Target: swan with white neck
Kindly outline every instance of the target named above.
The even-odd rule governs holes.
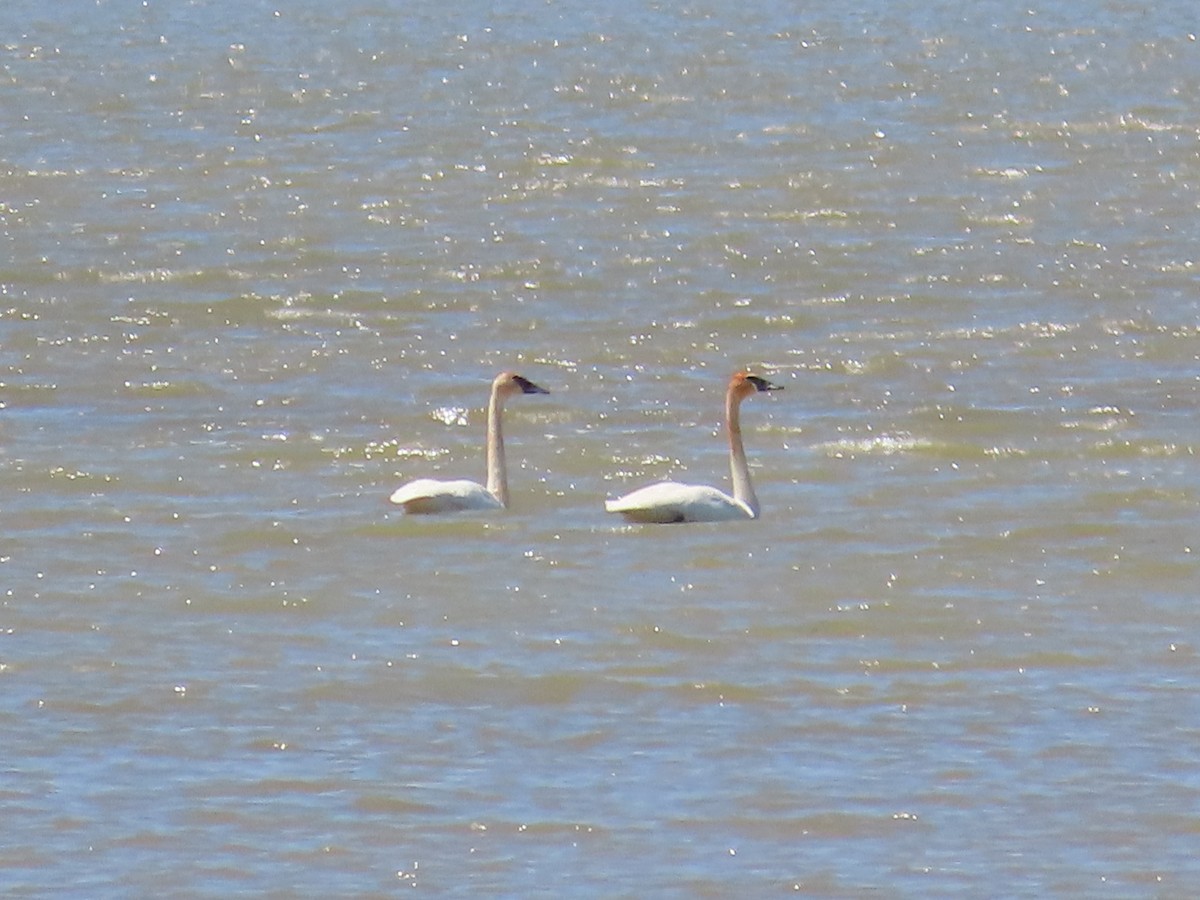
[[[493,380],[487,414],[487,436],[486,451],[487,487],[468,479],[446,480],[427,478],[417,479],[402,486],[391,494],[390,501],[400,506],[409,514],[432,514],[474,510],[496,510],[508,507],[509,497],[502,428],[502,413],[504,401],[509,397],[525,394],[548,394],[549,391],[512,372],[503,372]]]
[[[744,399],[757,393],[783,389],[759,376],[738,372],[731,379],[727,388],[725,407],[726,431],[729,443],[733,496],[728,495],[712,486],[683,484],[669,481],[646,486],[605,504],[606,511],[622,515],[626,520],[638,523],[661,524],[741,520],[759,518],[760,506],[752,484],[740,427],[740,404]]]

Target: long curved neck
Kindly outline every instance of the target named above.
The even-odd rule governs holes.
[[[731,389],[726,396],[726,424],[730,447],[730,464],[734,498],[749,509],[753,517],[757,517],[760,509],[758,500],[753,487],[744,448],[740,425],[740,399]]]
[[[502,397],[497,387],[493,386],[489,402],[487,417],[487,439],[486,448],[487,470],[487,490],[504,506],[508,505],[508,488],[502,429]]]

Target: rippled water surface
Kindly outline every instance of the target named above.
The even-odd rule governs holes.
[[[439,896],[1187,896],[1200,881],[1200,665],[1197,660],[1200,163],[1200,53],[1191,3],[868,4],[244,2],[12,3],[0,10],[0,713],[0,887],[7,896],[374,896],[415,889]],[[740,368],[767,375],[786,390],[746,401],[742,423],[763,514],[758,522],[673,527],[630,526],[605,514],[602,501],[663,477],[730,487],[721,423],[723,384]],[[503,515],[404,517],[386,497],[411,477],[483,477],[484,406],[491,377],[513,368],[552,392],[510,401],[505,424],[513,504]]]

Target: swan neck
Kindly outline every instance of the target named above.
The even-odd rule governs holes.
[[[498,501],[502,505],[507,507],[509,499],[502,429],[502,396],[497,387],[493,386],[489,402],[487,417],[487,442],[486,447],[487,469],[487,489]]]
[[[726,397],[726,425],[730,448],[730,456],[731,476],[734,498],[745,506],[751,513],[754,518],[759,515],[759,503],[752,484],[744,447],[740,425],[740,407],[741,399],[731,388]]]

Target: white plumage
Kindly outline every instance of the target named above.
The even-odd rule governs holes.
[[[752,485],[740,428],[740,405],[743,399],[757,392],[782,389],[760,377],[738,372],[731,378],[726,394],[726,430],[730,447],[731,476],[734,490],[733,496],[707,485],[691,485],[668,481],[650,485],[636,490],[616,500],[606,501],[606,512],[619,514],[629,521],[640,523],[663,524],[740,520],[757,518],[761,509]]]
[[[430,514],[477,510],[493,510],[506,508],[509,500],[502,428],[502,408],[506,397],[522,394],[545,394],[550,392],[515,373],[505,372],[494,378],[488,408],[486,456],[487,460],[487,487],[466,479],[444,480],[423,478],[407,483],[393,492],[390,497],[391,502],[400,506],[409,514]]]
[[[640,488],[616,500],[606,502],[606,511],[621,514],[629,521],[653,524],[668,524],[690,522],[706,522],[753,518],[757,514],[744,504],[713,487],[665,481]]]
[[[482,485],[467,479],[445,480],[422,478],[408,483],[394,491],[390,497],[390,502],[402,506],[409,514],[426,514],[504,508],[498,499]]]

